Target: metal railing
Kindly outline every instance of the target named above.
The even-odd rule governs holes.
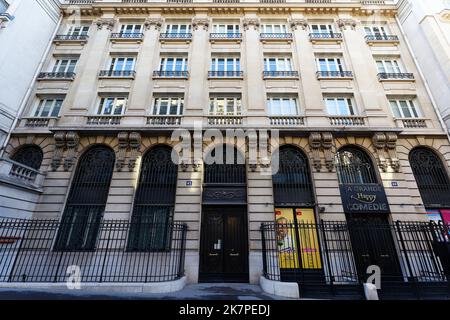
[[[260,37],[262,40],[269,39],[277,39],[288,40],[292,40],[293,36],[293,34],[291,33],[262,33],[261,32]]]
[[[66,282],[68,278],[67,271],[75,268],[80,270],[80,282],[156,282],[171,281],[184,277],[184,263],[187,226],[179,221],[165,224],[145,223],[133,223],[126,220],[103,220],[96,227],[97,232],[94,250],[64,250],[59,244],[60,235],[63,231],[89,227],[84,224],[80,226],[75,223],[63,223],[56,220],[25,220],[2,218],[0,222],[0,282]],[[146,240],[138,246],[131,240],[136,238],[137,233],[137,239]]]
[[[218,40],[224,39],[237,40],[242,39],[242,33],[210,33],[210,39],[213,40],[219,39]]]
[[[367,42],[378,41],[388,41],[386,42],[393,41],[399,41],[399,40],[398,36],[394,35],[367,35],[365,38]]]
[[[192,37],[192,33],[161,33],[160,35],[160,39],[162,40],[181,39],[190,40]]]
[[[99,73],[99,77],[112,78],[134,78],[136,74],[136,71],[132,70],[101,70]]]
[[[56,35],[54,39],[56,41],[85,41],[89,38],[88,35]]]
[[[316,75],[317,75],[318,78],[353,78],[353,72],[351,71],[317,71]]]
[[[411,293],[419,295],[433,284],[436,291],[440,289],[449,296],[450,262],[450,234],[448,225],[422,222],[402,222],[398,221],[393,224],[375,224],[327,221],[318,223],[284,223],[268,222],[261,225],[263,260],[263,273],[266,278],[275,281],[298,282],[302,285],[325,286],[332,288],[347,288],[351,285],[361,289],[368,277],[366,270],[367,254],[374,254],[367,247],[366,241],[373,241],[372,245],[381,253],[386,253],[386,237],[391,238],[393,255],[379,254],[385,261],[384,266],[395,264],[396,268],[382,269],[382,281],[385,286],[384,291],[394,290],[406,287]],[[359,246],[365,249],[363,254],[355,248]]]
[[[52,79],[59,80],[66,80],[64,79],[74,80],[76,74],[73,72],[40,72],[37,79],[40,80],[54,80]]]
[[[147,116],[147,125],[156,126],[177,126],[181,124],[182,119],[182,115],[150,115],[152,116]]]
[[[120,125],[122,117],[121,115],[95,115],[93,116],[88,116],[87,119],[87,125]]]
[[[378,79],[381,80],[414,80],[414,74],[412,73],[378,73]]]
[[[208,73],[208,77],[211,78],[242,78],[244,73],[242,72],[244,71],[209,71]]]
[[[310,33],[309,36],[310,40],[334,40],[332,39],[342,40],[343,38],[342,34],[340,33]]]
[[[189,78],[189,72],[187,71],[154,71],[153,73],[153,77],[158,78],[185,78],[185,79]]]
[[[284,78],[295,77],[299,77],[299,72],[297,71],[263,71],[263,77],[266,78],[270,77],[277,78]]]
[[[111,39],[142,39],[144,36],[144,34],[142,33],[112,33],[111,35]]]

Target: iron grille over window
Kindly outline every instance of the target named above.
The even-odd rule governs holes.
[[[352,147],[344,147],[337,152],[335,159],[335,163],[337,170],[340,185],[341,184],[378,184],[378,180],[372,161],[366,153],[359,149]]]
[[[423,201],[426,206],[431,207],[445,207],[450,206],[450,179],[442,162],[435,153],[428,149],[424,148],[417,148],[410,152],[409,160],[414,175]]]
[[[221,184],[244,185],[246,184],[246,173],[245,160],[242,154],[234,148],[229,146],[225,146],[221,147],[217,147],[211,151],[205,160],[204,184]],[[218,152],[223,152],[222,156],[215,156]]]
[[[43,153],[40,147],[36,146],[25,146],[21,148],[12,156],[12,160],[19,163],[36,170],[39,170],[41,166],[43,158]]]
[[[110,148],[103,146],[96,146],[87,151],[80,159],[72,184],[63,216],[56,244],[56,250],[80,251],[87,250],[94,250],[98,233],[99,226],[103,215],[107,199],[115,161],[115,154]]]
[[[305,155],[298,149],[291,147],[285,147],[280,149],[279,154],[279,168],[277,173],[273,177],[274,200],[276,205],[297,205],[310,206],[314,205],[314,196],[313,194],[308,161]]]
[[[167,250],[170,243],[170,230],[169,226],[173,223],[173,218],[176,190],[178,166],[171,159],[172,148],[161,146],[153,149],[144,156],[134,204],[133,213],[128,246],[128,250],[135,251],[146,251]]]

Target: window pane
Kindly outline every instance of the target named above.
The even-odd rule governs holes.
[[[408,105],[406,101],[400,101],[400,105],[402,112],[402,113],[405,118],[409,118],[413,116],[412,115],[409,109]]]
[[[161,99],[160,104],[159,114],[162,115],[167,115],[168,109],[168,100],[166,99]]]
[[[337,115],[337,111],[336,102],[334,99],[326,99],[326,103],[328,114],[333,115]]]
[[[229,99],[231,98],[227,99],[226,108],[226,113],[229,115],[234,115],[234,99]]]
[[[222,115],[224,114],[225,104],[225,102],[223,98],[219,98],[218,100],[217,98],[217,106],[216,113]]]
[[[171,99],[170,108],[170,113],[168,114],[173,115],[177,115],[178,113],[178,100],[176,99]]]
[[[181,58],[177,58],[175,62],[175,71],[183,71],[183,59]]]
[[[107,98],[104,103],[103,110],[103,114],[108,115],[109,115],[113,112],[112,111],[114,100],[111,98]]]
[[[126,60],[125,69],[123,70],[128,71],[133,71],[134,69],[134,59],[132,58],[127,58]]]
[[[41,100],[38,105],[35,112],[34,116],[36,117],[40,115],[39,114],[41,110],[42,106],[45,101]]]
[[[399,109],[396,101],[390,101],[391,108],[393,112],[395,118],[402,118],[402,116]]]
[[[40,115],[41,117],[45,117],[49,116],[51,108],[53,104],[54,100],[46,100],[44,103],[42,111]]]
[[[76,66],[77,60],[71,60],[67,70],[67,72],[74,72]]]
[[[58,117],[59,115],[60,110],[63,102],[63,100],[59,99],[57,100],[56,101],[51,114],[52,117]]]
[[[116,100],[114,111],[114,115],[121,115],[123,112],[125,105],[125,100],[124,98],[120,98]]]

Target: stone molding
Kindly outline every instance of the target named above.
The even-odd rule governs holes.
[[[104,26],[105,27],[108,28],[106,29],[112,31],[116,23],[116,19],[112,18],[104,19],[105,18],[101,18],[94,21],[94,22],[97,26],[98,30],[102,30]]]
[[[400,164],[399,159],[397,155],[396,148],[398,137],[396,133],[388,132],[387,133],[381,132],[376,132],[372,138],[372,142],[374,146],[378,167],[384,172],[386,172],[388,167],[391,167],[395,172],[399,172],[400,168]]]
[[[162,29],[161,28],[164,22],[164,19],[162,18],[147,18],[144,23],[146,30],[150,30],[153,25],[155,29],[156,30],[158,31]]]
[[[64,162],[64,171],[70,171],[73,167],[75,163],[78,152],[78,148],[80,139],[78,133],[71,131],[67,132],[58,132],[54,134],[55,148],[51,164],[52,171],[57,171],[60,166]],[[64,157],[64,153],[67,150],[65,159]]]
[[[292,30],[297,30],[299,26],[303,29],[301,30],[306,30],[308,26],[308,23],[306,19],[290,19],[289,22],[289,24]]]
[[[349,27],[353,30],[355,30],[357,24],[356,20],[352,19],[340,19],[336,21],[336,22],[338,26],[341,30],[345,30]]]
[[[325,161],[325,166],[329,172],[332,172],[334,167],[334,155],[332,147],[333,147],[333,137],[332,133],[328,132],[318,133],[320,132],[312,132],[309,137],[309,144],[311,152],[311,157],[313,165],[317,172],[320,172],[322,168],[321,153],[322,152],[324,153]]]
[[[244,18],[242,23],[244,28],[244,30],[249,30],[251,26],[254,30],[258,30],[260,26],[260,19],[258,18]]]

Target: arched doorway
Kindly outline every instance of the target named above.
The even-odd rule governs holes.
[[[357,270],[360,279],[365,281],[368,266],[380,266],[382,282],[401,281],[400,265],[394,240],[391,231],[389,219],[390,210],[385,191],[372,160],[366,152],[355,146],[347,146],[338,150],[335,159],[342,201],[347,220],[348,228]]]
[[[409,159],[412,170],[424,204],[427,210],[428,215],[431,220],[438,221],[442,221],[447,224],[450,224],[450,179],[446,169],[436,153],[429,149],[423,147],[419,147],[414,149],[410,152]]]
[[[87,250],[94,250],[100,223],[103,216],[107,200],[114,167],[115,157],[114,151],[110,148],[106,146],[99,145],[91,148],[81,156],[74,176],[62,218],[56,244],[56,249],[61,250],[72,250],[76,251]]]
[[[28,145],[22,147],[14,153],[10,160],[12,160],[19,163],[36,170],[39,170],[41,166],[43,158],[43,153],[40,147],[33,145]]]
[[[128,249],[134,251],[163,250],[169,243],[170,234],[168,233],[169,227],[173,220],[175,201],[177,180],[178,166],[173,162],[171,157],[172,149],[166,146],[157,146],[146,153],[143,158],[140,175],[135,197],[131,222],[131,227],[128,244]]]
[[[218,146],[210,151],[205,158],[203,189],[203,197],[200,252],[200,267],[199,282],[249,282],[248,265],[248,242],[246,175],[245,157],[232,146]]]

